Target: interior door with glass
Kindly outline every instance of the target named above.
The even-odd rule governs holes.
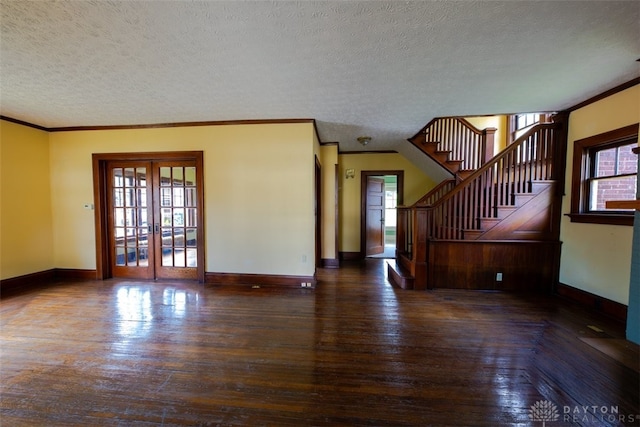
[[[198,279],[198,266],[202,261],[202,224],[198,209],[201,202],[201,195],[198,186],[196,162],[188,160],[170,161],[111,161],[108,168],[109,180],[108,221],[111,276],[146,279]]]
[[[108,201],[109,243],[111,270],[114,277],[120,277],[150,279],[155,279],[153,259],[153,216],[151,200],[152,179],[151,172],[151,162],[112,162],[108,167],[109,179],[109,192],[110,196]]]
[[[155,267],[157,278],[197,279],[198,251],[198,244],[200,237],[198,222],[198,193],[196,176],[197,172],[195,162],[183,161],[167,161],[154,163],[154,176],[159,185],[154,188],[155,203],[157,216],[154,225],[155,229],[160,231],[154,234],[156,247]]]

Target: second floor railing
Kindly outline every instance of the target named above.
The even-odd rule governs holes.
[[[438,152],[448,153],[448,159],[461,161],[460,170],[475,170],[492,158],[494,151],[494,134],[497,129],[489,128],[482,130],[478,129],[462,117],[446,117],[444,118],[436,118],[429,122],[419,133],[409,140],[416,145],[423,144],[433,144]]]

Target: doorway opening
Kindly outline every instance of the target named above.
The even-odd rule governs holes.
[[[403,186],[403,171],[362,171],[362,191],[361,236],[361,248],[364,257],[395,258],[396,248],[397,206],[402,204]]]

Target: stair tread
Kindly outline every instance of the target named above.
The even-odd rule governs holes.
[[[496,217],[479,217],[480,221],[491,222],[498,222],[502,220],[502,218]]]
[[[387,264],[394,269],[399,276],[407,278],[413,278],[410,271],[405,267],[395,260],[386,260]]]
[[[409,270],[401,265],[400,263],[395,260],[387,260],[387,266],[389,281],[395,286],[399,287],[403,289],[413,289],[414,285],[414,278],[411,274]]]

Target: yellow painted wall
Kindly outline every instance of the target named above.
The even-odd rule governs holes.
[[[48,270],[54,268],[51,196],[49,181],[49,156],[48,133],[43,131],[5,121],[0,119],[0,280]]]
[[[338,255],[336,252],[336,221],[338,220],[336,216],[336,205],[337,201],[336,186],[336,166],[338,163],[338,144],[324,145],[321,148],[322,170],[322,191],[323,195],[322,202],[322,259],[337,259]]]
[[[404,170],[404,205],[411,205],[437,184],[401,155],[394,153],[367,153],[365,154],[345,154],[339,155],[339,251],[344,252],[360,252],[361,171]],[[355,178],[345,179],[345,173],[346,169],[355,169]]]
[[[624,304],[628,304],[632,238],[633,227],[592,224],[572,223],[568,217],[564,216],[561,225],[561,238],[563,242],[560,271],[560,282]],[[563,206],[563,213],[570,213],[570,205],[573,149],[574,141],[626,126],[640,121],[640,86],[635,86],[624,91],[575,111],[569,117],[568,151],[567,160],[567,176]]]
[[[507,146],[507,134],[508,136],[507,123],[508,117],[505,115],[498,115],[496,116],[489,116],[467,117],[465,119],[478,129],[483,130],[487,128],[497,128],[494,137],[494,155],[497,154]]]
[[[313,200],[314,129],[312,123],[293,124],[258,124],[117,130],[58,132],[50,133],[51,181],[54,239],[54,263],[57,268],[95,269],[94,212],[83,209],[84,203],[93,203],[92,172],[92,153],[171,151],[204,151],[204,166],[206,271],[251,274],[296,275],[311,276],[314,272],[314,223]]]

